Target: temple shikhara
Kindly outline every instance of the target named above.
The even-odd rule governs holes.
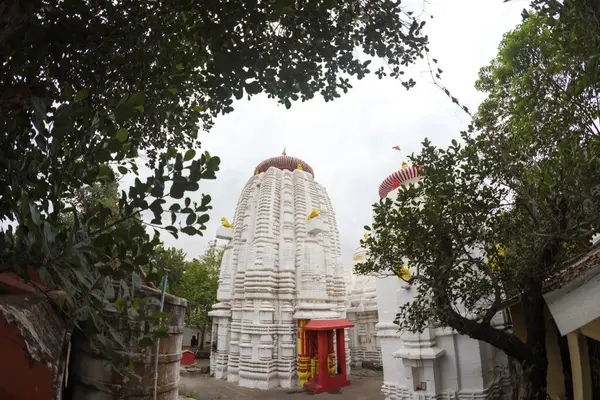
[[[350,366],[383,369],[382,390],[387,400],[472,399],[508,399],[507,358],[501,351],[444,327],[429,327],[422,333],[400,332],[394,321],[400,306],[412,300],[416,294],[415,283],[409,283],[412,272],[410,266],[403,267],[396,277],[355,276],[352,266],[368,257],[368,251],[360,246],[352,256],[352,263],[343,266],[334,210],[325,188],[316,181],[312,167],[301,159],[284,154],[259,162],[243,189],[231,222],[224,217],[216,237],[226,242],[220,273],[217,302],[210,313],[212,320],[211,374],[215,377],[247,387],[263,389],[301,387],[314,392],[329,391],[351,384]],[[419,168],[403,162],[401,167],[384,179],[379,188],[379,199],[395,198],[399,187],[417,183],[422,177]],[[501,326],[505,320],[498,314],[495,322]]]
[[[313,170],[310,165],[298,158],[287,156],[284,152],[281,156],[270,158],[258,164],[242,191],[231,223],[224,218],[216,237],[227,241],[219,278],[218,301],[210,314],[213,319],[213,341],[211,359],[211,369],[215,377],[237,383],[241,386],[265,389],[280,387],[288,388],[302,386],[318,392],[348,384],[346,377],[349,350],[344,330],[352,326],[345,318],[346,294],[338,231],[333,207],[325,188],[315,181]]]

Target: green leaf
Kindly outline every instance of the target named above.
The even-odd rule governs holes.
[[[192,236],[198,234],[199,232],[196,228],[190,225],[182,228],[181,231],[182,232],[188,235]]]
[[[106,164],[101,164],[99,167],[98,177],[103,177],[112,178],[113,174],[113,170]]]
[[[116,132],[115,136],[118,141],[122,143],[126,141],[128,137],[129,134],[127,129],[123,128],[121,128]]]
[[[85,99],[89,96],[89,92],[85,89],[80,91],[75,95],[75,101],[78,102],[79,102]]]
[[[170,313],[166,312],[156,312],[150,317],[153,319],[157,319],[168,318],[170,315]]]
[[[191,213],[187,216],[186,220],[186,224],[188,225],[191,225],[195,223],[196,221],[196,215],[195,213]]]
[[[165,229],[166,230],[173,236],[177,239],[178,237],[178,231],[176,227],[172,226],[166,226]]]
[[[179,63],[179,64],[176,65],[176,69],[179,71],[183,70],[183,65]]]
[[[144,254],[137,256],[135,259],[135,263],[138,265],[147,265],[147,264],[149,261],[148,257],[145,255]]]
[[[188,161],[192,160],[195,156],[196,154],[195,150],[191,149],[187,150],[184,156],[184,161]]]
[[[142,106],[142,110],[141,110],[143,113],[143,106],[145,102],[146,97],[144,92],[140,91],[135,93],[131,96],[128,99],[126,103],[131,106],[135,108]]]
[[[126,167],[122,166],[118,166],[118,170],[122,175],[126,175],[129,171]]]
[[[209,221],[210,218],[208,214],[203,214],[199,216],[197,222],[200,224],[204,224]]]
[[[156,338],[160,338],[160,339],[164,338],[168,338],[168,333],[165,328],[161,327],[161,328],[153,333],[153,334]]]

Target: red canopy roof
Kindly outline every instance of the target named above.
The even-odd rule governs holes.
[[[320,331],[329,330],[348,328],[354,327],[354,325],[349,321],[345,319],[331,319],[325,320],[313,319],[308,322],[303,328],[306,330]]]

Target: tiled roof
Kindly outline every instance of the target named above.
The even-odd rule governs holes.
[[[600,242],[593,246],[586,252],[570,260],[566,266],[566,268],[554,274],[549,278],[548,278],[544,284],[543,291],[545,293],[558,289],[567,283],[595,267],[600,266]]]
[[[564,263],[565,267],[556,272],[546,279],[543,286],[543,293],[546,293],[557,290],[574,279],[582,275],[593,268],[600,266],[600,241],[594,244],[586,253],[583,253]],[[503,302],[504,306],[510,306],[520,301],[517,293],[509,293],[506,300]]]
[[[283,154],[283,155],[267,159],[261,162],[255,169],[259,173],[266,172],[270,167],[274,167],[282,170],[286,170],[293,171],[297,169],[299,164],[301,165],[303,170],[309,173],[314,177],[314,172],[312,168],[309,164],[298,158],[289,156]]]

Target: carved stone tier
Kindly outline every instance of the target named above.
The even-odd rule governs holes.
[[[375,327],[378,322],[376,289],[375,284],[376,278],[372,276],[356,275],[353,271],[356,264],[365,260],[367,255],[367,251],[361,247],[356,250],[353,256],[353,262],[346,271],[348,287],[347,319],[355,324],[355,329],[349,334],[350,338],[350,346],[352,354],[352,362],[355,367],[362,367],[380,369],[382,364],[381,351],[376,334],[376,329]]]

